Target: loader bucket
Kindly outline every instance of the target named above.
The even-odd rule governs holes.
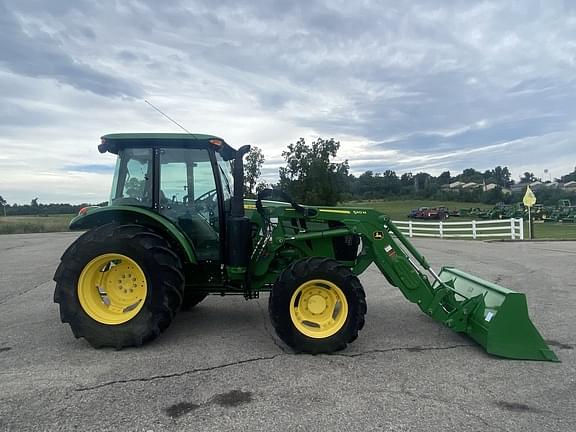
[[[481,279],[457,269],[445,266],[439,274],[439,279],[447,286],[455,292],[455,299],[457,303],[476,297],[480,300],[470,313],[464,332],[482,346],[488,353],[506,358],[532,360],[559,361],[555,354],[547,345],[529,318],[525,295]],[[440,285],[436,282],[435,287]]]

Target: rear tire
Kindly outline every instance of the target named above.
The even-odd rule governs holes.
[[[154,339],[169,326],[182,303],[184,282],[181,261],[164,238],[149,228],[135,224],[123,225],[111,223],[90,230],[77,239],[66,251],[54,276],[56,283],[54,301],[59,304],[61,321],[70,325],[76,338],[84,337],[94,348],[107,347],[121,348],[141,345]],[[134,282],[134,294],[131,298],[132,279]],[[134,305],[124,306],[134,300]]]
[[[343,349],[356,339],[365,322],[364,317],[367,310],[364,291],[358,279],[351,270],[333,259],[316,257],[298,260],[284,270],[274,285],[269,298],[269,312],[272,324],[280,338],[296,351],[314,354],[329,353]]]

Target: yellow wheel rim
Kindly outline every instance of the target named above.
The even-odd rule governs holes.
[[[124,323],[135,317],[144,305],[147,293],[147,283],[145,275],[140,266],[132,259],[124,255],[113,253],[109,253],[94,258],[85,266],[78,280],[78,297],[83,310],[92,318],[98,322],[109,325],[116,325]]]
[[[291,297],[290,308],[290,316],[295,327],[302,333],[307,336],[320,339],[330,337],[339,331],[343,326],[346,321],[348,314],[348,303],[342,290],[335,284],[329,281],[320,279],[308,281],[298,287]]]

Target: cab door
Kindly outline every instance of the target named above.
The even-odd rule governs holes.
[[[220,200],[218,191],[220,183],[216,181],[212,163],[208,149],[190,149],[166,148],[160,150],[159,161],[160,176],[159,193],[159,209],[160,213],[178,225],[188,237],[194,246],[199,261],[221,261],[220,235],[221,231],[221,211]]]

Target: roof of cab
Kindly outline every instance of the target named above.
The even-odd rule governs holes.
[[[162,147],[183,148],[196,149],[213,148],[217,151],[227,160],[231,159],[235,157],[235,150],[226,143],[223,139],[213,135],[201,134],[165,133],[118,133],[114,134],[107,134],[101,137],[101,144],[97,147],[101,153],[108,152],[116,154],[123,148],[132,148],[136,147],[143,148]]]
[[[204,134],[194,134],[172,133],[115,133],[113,134],[109,134],[102,136],[103,139],[112,140],[139,140],[143,139],[164,140],[201,140],[218,139],[223,141],[220,137]]]

